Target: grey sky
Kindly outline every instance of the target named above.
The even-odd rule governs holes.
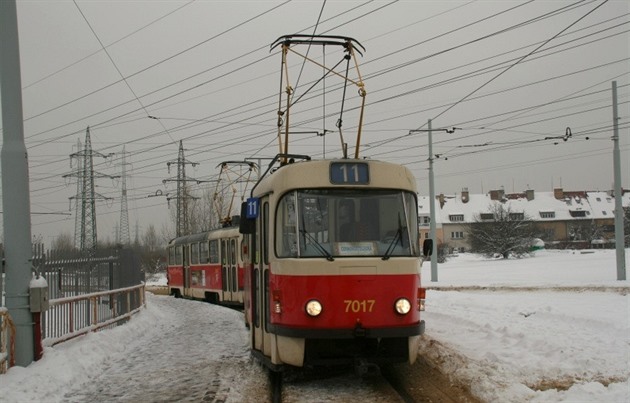
[[[303,1],[18,1],[18,13],[26,144],[29,152],[32,213],[70,212],[72,216],[33,214],[33,235],[42,235],[48,245],[60,231],[74,235],[74,214],[68,198],[75,195],[77,185],[62,176],[71,173],[70,156],[90,125],[93,149],[103,154],[118,153],[106,163],[95,157],[95,171],[120,176],[122,147],[127,148],[129,217],[133,236],[137,222],[141,232],[152,222],[158,229],[170,222],[166,198],[146,196],[160,190],[165,193],[174,189],[172,182],[167,189],[161,182],[177,173],[165,163],[177,160],[178,142],[182,139],[187,159],[200,165],[186,167],[189,176],[202,180],[216,179],[220,161],[271,157],[277,153],[276,128],[280,57],[277,49],[270,53],[269,44],[282,35],[296,33],[312,34],[321,13],[315,33],[352,36],[366,48],[359,67],[368,93],[361,156],[398,162],[414,170],[422,196],[428,194],[427,133],[408,134],[410,129],[426,129],[427,119],[433,119],[433,128],[461,127],[453,134],[434,132],[436,192],[454,194],[465,188],[476,194],[503,187],[510,192],[530,188],[546,192],[558,186],[570,190],[608,190],[613,187],[611,81],[617,80],[621,139],[623,188],[630,187],[628,109],[630,3],[626,1],[540,1],[536,2],[480,1]],[[334,125],[339,116],[339,80],[327,79],[326,120],[322,119],[322,100],[307,101],[293,111],[293,130],[313,131],[334,130],[324,138],[313,135],[296,135],[290,151],[328,158],[342,155]],[[116,200],[97,205],[99,239],[113,238],[119,218],[120,181],[97,179],[97,192]],[[344,135],[352,150],[356,131],[356,90],[350,87],[343,120]],[[315,77],[315,72],[305,70],[296,89],[298,96]],[[292,81],[297,81],[301,59],[291,57]],[[568,126],[574,136],[566,142],[543,139],[565,135]],[[326,50],[327,65],[340,56],[335,49]],[[322,49],[312,48],[310,56],[321,61]],[[202,183],[194,189],[214,186]]]

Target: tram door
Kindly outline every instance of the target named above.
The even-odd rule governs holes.
[[[189,250],[189,245],[183,245],[182,249],[183,267],[184,270],[183,277],[184,296],[191,296],[190,281],[190,264],[189,255],[190,257]]]
[[[237,258],[236,260],[237,252],[237,238],[221,239],[222,278],[222,301],[233,301],[236,299],[237,283],[238,278],[237,275]]]
[[[262,352],[265,356],[270,356],[271,346],[270,337],[267,331],[266,326],[269,310],[268,292],[269,284],[269,259],[268,255],[269,227],[269,206],[268,199],[261,199],[261,209],[259,217],[257,221],[256,240],[256,251],[253,264],[252,300],[253,344],[254,348]]]
[[[221,301],[234,301],[234,290],[233,292],[236,270],[236,241],[231,238],[222,238],[221,243]]]

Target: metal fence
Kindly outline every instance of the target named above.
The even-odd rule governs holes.
[[[51,300],[49,309],[42,315],[41,322],[43,345],[50,346],[90,332],[106,328],[111,328],[127,321],[130,317],[144,306],[144,295],[145,289],[144,284],[110,291],[96,292],[82,295],[55,299]]]
[[[144,281],[144,277],[139,260],[132,249],[114,249],[110,250],[97,250],[89,256],[71,251],[49,251],[45,253],[37,250],[32,262],[35,270],[46,279],[48,286],[48,295],[50,300],[55,299],[117,289],[137,285]]]
[[[144,306],[144,275],[140,261],[132,249],[97,250],[88,255],[73,251],[44,251],[42,246],[34,244],[32,263],[34,272],[46,279],[48,288],[48,308],[39,315],[43,344],[50,346],[88,332],[115,326],[126,321]],[[4,307],[4,263],[2,246],[0,243],[0,256],[2,263],[0,271],[0,346],[0,373],[10,365],[7,357],[14,357],[9,353],[16,338],[11,336],[12,329],[9,312]]]

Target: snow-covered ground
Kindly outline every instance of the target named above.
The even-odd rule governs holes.
[[[422,270],[424,285],[430,288],[427,294],[426,329],[422,350],[429,362],[437,366],[454,381],[471,385],[474,395],[487,402],[630,402],[630,281],[617,281],[615,250],[596,251],[540,251],[530,258],[507,260],[492,260],[469,254],[461,254],[438,266],[438,281],[431,281],[430,264],[426,261]],[[198,368],[202,358],[207,378],[215,379],[216,388],[210,391],[228,403],[247,400],[252,388],[262,388],[260,370],[247,359],[246,334],[238,313],[220,307],[150,295],[147,308],[126,325],[48,348],[43,359],[25,368],[13,368],[0,377],[0,402],[111,401],[136,401],[148,397],[136,391],[155,392],[161,401],[182,399],[184,390],[194,390],[195,379],[184,379],[188,366]],[[173,378],[179,383],[186,381],[186,388],[172,392]],[[206,395],[188,396],[189,401],[207,400],[210,396]],[[193,321],[206,321],[202,329],[190,328]],[[230,331],[233,337],[215,337]],[[327,402],[335,391],[326,390]],[[630,250],[626,250],[626,266]]]

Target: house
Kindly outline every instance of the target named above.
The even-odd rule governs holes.
[[[436,237],[438,244],[447,243],[451,249],[463,251],[470,249],[470,242],[467,238],[467,226],[483,220],[493,220],[492,208],[493,204],[499,203],[516,218],[527,218],[536,222],[541,234],[541,238],[548,247],[573,248],[614,247],[614,212],[615,202],[612,192],[590,191],[566,191],[559,187],[550,192],[535,192],[532,188],[520,193],[506,193],[503,189],[492,190],[486,194],[472,194],[465,188],[460,194],[454,195],[436,194]],[[419,226],[422,239],[428,238],[430,219],[430,199],[422,195],[419,199]],[[625,190],[622,197],[622,205],[625,211],[630,208],[630,192]]]

